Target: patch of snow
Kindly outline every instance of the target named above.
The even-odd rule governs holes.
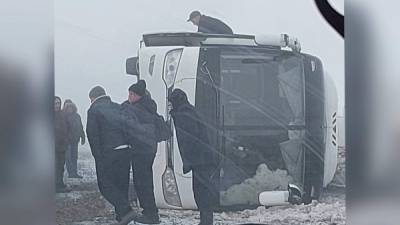
[[[270,207],[268,208],[261,206],[253,210],[233,211],[229,211],[218,213],[214,213],[214,225],[225,225],[249,223],[257,223],[273,225],[306,225],[310,224],[321,225],[345,225],[345,206],[344,193],[332,193],[326,192],[320,202],[313,201],[311,205],[291,205]],[[258,168],[255,176],[244,181],[243,183],[233,186],[224,193],[225,200],[235,204],[246,203],[257,203],[258,192],[269,190],[286,190],[287,184],[291,182],[292,178],[283,170],[271,171],[265,164],[261,164]],[[57,206],[62,206],[61,210],[68,211],[71,206],[77,211],[82,212],[84,209],[77,208],[80,201],[87,201],[87,195],[93,195],[96,191],[99,196],[97,188],[94,161],[90,153],[89,148],[81,148],[79,155],[79,173],[84,176],[84,179],[66,179],[67,185],[78,185],[72,193],[58,194],[56,198]],[[177,210],[159,209],[160,215],[161,225],[190,225],[199,223],[199,212],[190,210]],[[100,197],[98,197],[104,204],[98,203],[98,207],[97,216],[93,216],[93,219],[83,219],[87,221],[74,220],[68,225],[108,225],[116,222],[113,216],[113,210],[111,205]],[[129,225],[139,224],[132,221]],[[73,201],[78,203],[75,204],[67,203]],[[66,204],[59,204],[64,201]],[[71,217],[73,214],[66,214]],[[66,216],[65,213],[60,215]]]
[[[259,205],[258,197],[259,193],[264,191],[281,190],[287,190],[288,184],[292,182],[293,178],[284,170],[279,169],[275,171],[271,171],[266,164],[260,164],[257,169],[256,173],[253,177],[246,180],[240,184],[234,185],[227,190],[221,192],[220,200],[222,205]]]

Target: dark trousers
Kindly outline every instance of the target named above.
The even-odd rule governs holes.
[[[65,158],[65,154],[66,146],[62,145],[56,145],[55,158],[55,175],[56,189],[60,189],[65,187],[65,185],[63,180],[64,170]]]
[[[74,176],[78,175],[77,170],[78,152],[78,142],[74,143],[69,143],[68,146],[66,153],[66,165],[69,177],[70,176]]]
[[[96,163],[96,170],[98,186],[101,193],[105,198],[108,201],[114,206],[116,214],[118,220],[131,210],[131,208],[128,199],[129,179],[130,165],[130,160],[131,154],[130,149],[125,149],[121,150],[110,150],[101,157],[98,157],[95,159]]]
[[[143,209],[142,213],[146,215],[153,215],[158,213],[158,210],[156,206],[154,194],[153,171],[152,167],[154,162],[155,157],[155,153],[134,153],[133,156],[132,163],[134,178],[134,184],[136,191],[137,196],[139,200],[140,205]]]
[[[213,212],[214,207],[218,204],[219,200],[219,193],[218,189],[219,173],[217,170],[216,166],[208,165],[198,166],[192,168],[192,173],[193,177],[192,181],[193,183],[193,187],[194,197],[198,208],[201,213]]]
[[[323,162],[311,152],[306,152],[305,155],[305,169],[304,188],[303,202],[307,204],[312,203],[310,202],[314,199],[319,200],[323,187]],[[313,196],[312,194],[312,190],[314,190]]]

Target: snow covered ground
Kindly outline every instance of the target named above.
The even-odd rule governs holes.
[[[222,212],[215,213],[215,225],[221,225],[251,223],[257,223],[273,225],[294,225],[299,224],[324,225],[345,224],[345,198],[344,189],[334,188],[328,188],[324,193],[321,202],[314,202],[310,205],[304,206],[305,205],[294,206],[260,207],[250,210]],[[84,176],[84,179],[66,179],[66,183],[72,187],[73,192],[64,194],[57,194],[56,198],[57,214],[57,220],[58,224],[79,225],[107,225],[115,222],[111,205],[102,198],[97,189],[94,162],[89,150],[88,146],[82,146],[79,151],[79,173]],[[175,225],[190,225],[199,223],[199,212],[190,210],[173,210],[161,209],[160,212],[162,224]],[[131,225],[136,224],[131,221]]]

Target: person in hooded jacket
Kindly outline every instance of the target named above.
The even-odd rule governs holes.
[[[135,218],[136,222],[147,224],[159,224],[160,222],[157,208],[155,203],[153,177],[153,170],[152,168],[156,154],[157,148],[157,142],[155,136],[155,117],[157,114],[157,106],[155,102],[146,91],[146,82],[143,80],[139,80],[138,82],[130,86],[128,100],[122,103],[122,107],[126,114],[136,117],[138,121],[146,130],[146,135],[140,135],[136,134],[137,138],[132,143],[134,152],[132,159],[132,165],[134,176],[134,185],[140,205],[143,209],[141,217]]]
[[[193,106],[189,102],[186,93],[179,89],[175,89],[170,95],[168,99],[172,105],[172,109],[170,113],[173,119],[176,131],[179,150],[183,161],[183,171],[185,174],[192,171],[193,179],[192,178],[194,197],[200,213],[200,225],[209,225],[213,224],[213,209],[219,198],[218,195],[217,183],[219,179],[218,164],[219,160],[218,155],[215,150],[211,145],[206,126],[204,122]]]
[[[80,116],[77,112],[77,106],[71,101],[67,103],[67,99],[64,103],[64,107],[63,110],[66,116],[67,124],[69,128],[68,141],[68,146],[66,154],[66,165],[69,177],[72,178],[83,178],[78,173],[77,168],[78,152],[78,148],[79,140],[83,146],[85,143],[85,134]]]
[[[55,95],[54,102],[54,114],[55,136],[55,169],[56,193],[69,192],[70,190],[65,184],[63,180],[65,160],[65,153],[67,149],[68,139],[67,134],[68,136],[68,128],[64,112],[61,109],[61,98]]]
[[[196,26],[198,26],[198,30],[197,32],[207,33],[216,34],[233,34],[233,32],[231,28],[226,24],[220,20],[212,17],[201,14],[199,11],[194,11],[192,12],[191,12],[187,21],[193,22],[192,23]]]

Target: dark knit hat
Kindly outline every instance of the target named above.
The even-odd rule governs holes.
[[[99,86],[96,86],[90,90],[89,95],[90,98],[96,98],[103,95],[106,95],[106,93],[103,87]]]
[[[140,96],[144,96],[146,92],[146,82],[144,80],[140,80],[138,81],[137,82],[137,83],[131,85],[128,90],[133,92]]]

